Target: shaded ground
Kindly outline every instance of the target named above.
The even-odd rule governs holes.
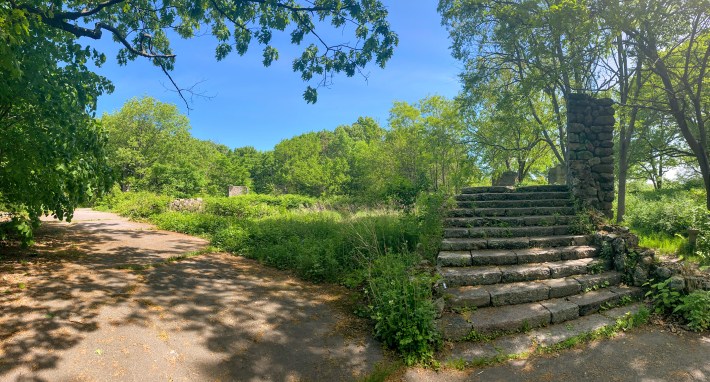
[[[367,334],[366,326],[347,312],[347,292],[333,286],[313,285],[296,280],[285,273],[263,267],[256,262],[222,253],[207,253],[188,259],[138,271],[121,268],[127,266],[147,265],[206,248],[207,241],[185,235],[154,230],[150,225],[131,222],[111,214],[82,209],[77,211],[72,224],[47,222],[38,236],[39,245],[30,252],[19,255],[4,254],[0,262],[0,380],[5,381],[209,381],[249,381],[352,380],[367,373],[382,357],[380,348]]]
[[[526,360],[515,360],[496,366],[475,368],[464,372],[449,370],[438,373],[430,370],[418,369],[409,369],[401,379],[408,382],[516,381],[540,382],[557,381],[642,381],[647,382],[666,381],[670,382],[701,381],[710,381],[710,335],[684,332],[682,335],[672,334],[655,326],[647,326],[621,335],[611,340],[597,341],[573,350],[564,351],[553,355],[533,357]]]
[[[45,224],[38,236],[38,247],[19,253],[0,253],[0,381],[349,381],[369,373],[375,364],[384,358],[378,345],[369,337],[367,324],[350,315],[346,290],[337,287],[309,284],[249,260],[222,253],[207,253],[177,262],[135,270],[145,266],[206,248],[207,242],[196,237],[154,230],[150,225],[130,222],[115,215],[79,209],[72,224],[52,222]],[[415,368],[396,372],[389,379],[409,381],[710,381],[710,334],[685,333],[681,336],[663,331],[657,326],[646,326],[611,340],[596,342],[574,350],[460,372],[455,370],[435,371]]]

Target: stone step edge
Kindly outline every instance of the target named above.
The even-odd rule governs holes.
[[[642,300],[643,290],[637,287],[620,287],[616,286],[572,296],[577,300],[585,299],[590,300],[587,305],[576,304],[563,298],[510,306],[494,307],[488,307],[477,310],[457,313],[444,313],[440,319],[436,320],[436,325],[443,338],[448,341],[488,340],[519,332],[575,320],[585,316],[626,304],[635,300]],[[479,327],[477,329],[470,316],[477,312],[484,311],[491,313],[502,311],[519,313],[524,312],[523,316],[516,317],[507,321],[497,320],[496,326],[509,326],[513,329],[486,329]],[[442,325],[449,325],[450,329],[442,331]],[[630,297],[631,301],[625,301],[626,296]],[[573,312],[576,305],[578,313]]]
[[[445,288],[440,286],[436,291],[445,299],[445,309],[451,311],[522,304],[567,297],[609,287],[619,286],[622,282],[622,274],[615,271],[606,271],[596,274],[573,275],[561,278],[485,285]]]
[[[571,234],[575,227],[568,224],[562,225],[553,225],[545,226],[541,225],[525,226],[502,227],[488,226],[481,226],[468,228],[464,227],[444,227],[444,238],[497,238],[520,237],[529,236],[530,233],[536,234],[535,231],[544,231],[549,232],[549,235],[566,235]]]
[[[611,268],[611,261],[597,257],[572,260],[565,260],[549,262],[514,265],[486,266],[458,267],[441,267],[438,272],[441,277],[441,282],[447,283],[449,287],[487,285],[528,281],[558,279],[571,276],[600,273],[595,270],[603,271]]]
[[[456,208],[449,210],[444,220],[457,219],[465,219],[493,217],[532,217],[569,216],[576,216],[575,206],[536,206],[534,207],[502,207],[498,208],[494,207],[478,208]]]
[[[533,200],[548,199],[569,200],[573,200],[570,192],[566,191],[547,191],[543,192],[529,192],[507,193],[482,193],[462,194],[458,194],[453,197],[457,201],[490,201],[513,200]]]
[[[554,236],[517,237],[509,238],[444,238],[440,247],[442,251],[462,251],[488,249],[512,249],[563,247],[573,245],[579,246],[586,245],[591,242],[591,236],[587,235],[556,235]],[[567,244],[558,245],[562,240]],[[463,248],[456,248],[458,246]]]
[[[578,319],[532,330],[526,333],[515,333],[506,335],[486,341],[472,342],[454,342],[444,347],[445,350],[437,354],[436,358],[444,362],[444,365],[455,365],[459,368],[486,365],[517,358],[525,358],[530,355],[537,353],[540,349],[551,348],[575,337],[585,336],[609,327],[614,327],[618,321],[638,314],[640,318],[651,311],[644,302],[635,302],[628,305],[618,307],[578,318]]]
[[[539,186],[485,186],[467,187],[463,187],[461,191],[462,194],[484,193],[518,193],[541,192],[549,192],[553,191],[560,192],[569,192],[569,187],[565,185],[541,185]]]
[[[570,246],[543,248],[505,249],[501,250],[497,249],[472,250],[456,251],[440,251],[437,257],[437,266],[442,267],[456,267],[475,266],[498,265],[509,265],[539,263],[567,260],[574,260],[598,256],[600,248],[596,246],[582,245]]]
[[[443,220],[443,224],[444,228],[472,228],[495,227],[502,228],[525,227],[555,225],[574,224],[575,215],[530,215],[526,216],[483,216],[465,217],[447,218]]]
[[[529,200],[519,199],[517,200],[494,200],[482,201],[460,200],[456,200],[457,206],[449,209],[450,210],[483,209],[487,209],[496,208],[500,209],[511,208],[549,208],[556,207],[560,208],[571,207],[575,207],[573,199],[535,199]]]

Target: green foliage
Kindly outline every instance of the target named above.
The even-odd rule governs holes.
[[[697,331],[701,331],[710,329],[710,291],[703,291],[699,290],[691,293],[686,296],[682,297],[680,302],[673,310],[674,313],[680,313],[688,322],[688,327],[692,330]]]
[[[372,60],[383,68],[392,55],[398,39],[387,21],[388,9],[379,1],[354,1],[328,0],[315,3],[294,1],[268,1],[248,0],[237,3],[219,0],[196,4],[191,1],[152,2],[147,0],[115,1],[93,4],[73,0],[64,2],[58,10],[54,1],[36,1],[29,5],[22,2],[11,2],[3,5],[1,10],[13,16],[17,14],[37,22],[28,29],[33,31],[37,28],[47,29],[73,43],[81,37],[99,39],[106,34],[112,35],[114,41],[122,43],[116,60],[122,65],[140,56],[147,58],[156,66],[167,72],[174,68],[176,57],[171,47],[167,31],[173,31],[185,39],[204,34],[205,29],[216,38],[215,57],[220,61],[233,52],[243,56],[251,46],[262,46],[263,66],[269,66],[279,58],[278,49],[272,45],[272,34],[289,30],[287,39],[291,44],[305,46],[300,55],[293,60],[292,67],[304,81],[314,80],[314,86],[329,85],[335,74],[342,73],[350,77],[361,70]],[[329,26],[338,31],[345,31],[353,37],[349,43],[327,43],[321,37],[326,35],[320,30]],[[316,102],[317,90],[308,85],[303,97],[308,102]],[[26,33],[28,28],[22,23],[16,23],[11,30]],[[0,65],[12,67],[13,61],[2,60]],[[138,25],[141,33],[131,33]]]
[[[669,236],[663,233],[652,233],[648,234],[639,234],[639,244],[641,247],[652,248],[665,255],[683,255],[692,254],[692,250],[689,246],[688,240],[681,235],[677,234],[674,236]]]
[[[128,192],[124,193],[114,188],[112,192],[100,201],[99,209],[106,209],[114,211],[121,215],[136,219],[145,219],[164,212],[167,210],[168,205],[172,198],[148,192]]]
[[[651,290],[646,293],[647,297],[651,297],[655,313],[671,313],[681,301],[681,293],[670,289],[669,284],[672,280],[670,279],[651,285]]]
[[[150,221],[161,229],[195,235],[208,235],[221,230],[229,226],[230,220],[226,218],[203,213],[187,212],[166,211],[161,213],[155,214],[150,216]]]
[[[412,262],[416,260],[416,256],[391,252],[374,259],[368,269],[369,274],[367,288],[371,316],[375,323],[375,336],[388,346],[399,351],[408,366],[418,362],[429,363],[433,361],[434,352],[440,343],[440,339],[432,324],[435,317],[435,309],[431,301],[433,279],[426,274],[412,271]]]
[[[104,150],[105,138],[100,128],[91,117],[99,95],[112,89],[107,80],[88,70],[88,62],[101,63],[103,57],[91,49],[81,47],[65,34],[57,32],[23,10],[12,7],[13,3],[3,2],[0,6],[0,109],[0,203],[5,211],[18,216],[15,222],[4,227],[6,231],[13,230],[27,245],[33,236],[30,230],[44,213],[54,215],[58,218],[70,220],[75,207],[90,200],[108,187],[110,178]]]
[[[309,197],[298,195],[281,195],[277,196],[253,194],[248,194],[229,198],[221,197],[205,198],[205,212],[220,216],[228,216],[240,218],[256,218],[270,216],[290,210],[313,207],[317,203],[315,199]]]
[[[595,230],[595,226],[592,220],[592,217],[590,211],[579,211],[576,215],[574,220],[570,222],[570,228],[573,234],[586,235],[593,233]]]
[[[694,227],[702,221],[707,213],[704,203],[704,192],[700,190],[686,190],[681,187],[671,187],[660,191],[643,191],[631,192],[627,197],[627,212],[625,220],[629,227],[638,232],[646,234],[663,232],[672,235],[679,234],[686,235],[689,228]]]

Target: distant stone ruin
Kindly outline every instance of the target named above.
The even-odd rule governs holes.
[[[229,186],[228,191],[228,196],[231,197],[248,194],[249,191],[247,186]]]
[[[517,172],[513,171],[507,171],[492,179],[492,186],[515,186],[518,180]]]
[[[176,199],[171,202],[168,207],[171,211],[190,212],[199,212],[203,211],[204,207],[204,203],[202,198],[193,198],[191,199]]]
[[[558,165],[553,167],[548,170],[547,181],[548,179],[548,184],[553,185],[563,185],[567,183],[567,170],[566,166],[562,165]]]

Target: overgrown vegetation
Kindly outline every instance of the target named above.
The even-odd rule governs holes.
[[[654,306],[654,312],[661,314],[676,314],[683,318],[687,323],[689,329],[696,331],[701,331],[710,329],[710,291],[698,290],[693,291],[687,294],[682,290],[676,290],[671,287],[672,279],[667,279],[651,285],[651,289],[647,294],[651,299]]]
[[[627,213],[625,217],[625,222],[639,237],[641,246],[657,249],[662,253],[670,255],[677,255],[704,265],[710,265],[710,217],[705,206],[705,190],[697,185],[693,180],[685,182],[667,182],[664,189],[659,190],[643,184],[634,184],[627,198]],[[690,228],[698,231],[696,243],[692,245],[688,239]]]
[[[146,192],[122,192],[117,189],[101,201],[97,208],[110,209],[131,218],[148,220],[163,229],[207,237],[215,247],[251,258],[279,269],[291,270],[301,278],[315,282],[341,283],[362,293],[363,299],[361,313],[373,320],[375,336],[390,347],[399,351],[406,364],[433,362],[433,353],[441,342],[433,326],[435,311],[431,301],[433,278],[430,267],[420,265],[434,261],[441,238],[443,208],[449,199],[444,193],[422,194],[409,212],[383,207],[368,207],[348,204],[343,200],[323,200],[294,195],[245,195],[237,197],[206,197],[201,212],[181,212],[167,209],[171,198]]]

